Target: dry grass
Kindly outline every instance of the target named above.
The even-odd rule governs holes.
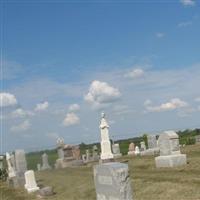
[[[186,166],[170,169],[156,169],[155,166],[153,157],[134,157],[136,158],[123,157],[120,161],[128,160],[134,195],[134,200],[200,200],[200,145],[192,145],[184,148],[181,152],[187,153],[188,163]],[[37,172],[36,174],[37,180],[40,185],[49,185],[54,187],[56,194],[50,198],[47,199],[52,200],[91,200],[95,199],[95,190],[93,180],[93,167],[82,167],[80,168],[68,168],[60,170]],[[2,185],[1,184],[1,189],[3,192],[3,196],[2,200],[27,200],[38,199],[28,195],[24,192],[11,190]]]

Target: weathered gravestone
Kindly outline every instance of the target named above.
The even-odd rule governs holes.
[[[41,170],[44,170],[51,169],[51,168],[48,161],[48,156],[45,152],[42,156],[42,166]]]
[[[40,189],[39,188],[37,185],[35,178],[34,171],[32,170],[28,170],[30,171],[26,171],[25,174],[25,187],[24,185],[25,189],[29,192],[28,193],[34,192]]]
[[[107,162],[113,160],[114,157],[111,150],[111,145],[109,137],[109,126],[105,118],[105,113],[102,113],[102,116],[99,128],[100,128],[101,136],[101,161],[103,162]]]
[[[135,155],[135,144],[133,142],[129,144],[129,148],[128,155]]]
[[[37,170],[40,171],[41,171],[41,164],[39,162],[37,165]]]
[[[141,146],[140,150],[143,151],[147,150],[146,149],[146,146],[144,141],[142,141],[141,143],[140,141],[140,146]]]
[[[96,145],[94,145],[92,149],[92,158],[94,161],[98,161],[99,160],[98,149]]]
[[[113,144],[112,147],[113,154],[114,158],[118,158],[122,156],[121,152],[120,154],[120,149],[119,144]]]
[[[196,135],[195,138],[195,142],[196,144],[200,144],[200,135]]]
[[[147,137],[148,145],[149,150],[150,149],[157,148],[157,142],[156,135],[148,135]]]
[[[144,154],[145,156],[150,155],[158,155],[159,153],[159,149],[157,143],[156,135],[148,135],[147,137],[148,149],[145,150],[141,152],[142,157]]]
[[[86,162],[89,162],[91,158],[90,152],[89,149],[86,149],[85,154],[86,152]]]
[[[15,153],[15,159],[16,167],[17,175],[20,177],[24,177],[24,174],[27,170],[27,163],[26,159],[25,152],[24,150],[16,150]]]
[[[106,163],[94,166],[94,177],[96,192],[97,200],[133,200],[132,190],[131,183],[129,175],[128,165],[123,163],[115,162],[109,162],[111,163]]]
[[[158,143],[160,151],[160,156],[156,157],[155,159],[156,167],[174,167],[184,165],[186,164],[186,156],[185,154],[181,154],[180,150],[179,141],[179,136],[173,131],[165,131],[164,133],[159,136]]]
[[[4,156],[2,155],[0,155],[0,170],[3,170],[3,166]]]

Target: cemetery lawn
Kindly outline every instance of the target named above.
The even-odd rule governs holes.
[[[149,156],[143,157],[131,157],[125,156],[119,160],[123,162],[128,162],[130,171],[130,175],[134,192],[134,200],[200,200],[200,145],[190,145],[182,148],[182,153],[186,153],[188,162],[186,166],[170,169],[169,168],[159,169],[155,169],[154,157]],[[56,193],[54,196],[47,198],[50,200],[95,200],[96,197],[93,179],[93,170],[92,166],[83,166],[85,167],[68,168],[57,170],[49,170],[40,172],[36,172],[36,176],[39,186],[53,186]],[[1,192],[3,196],[0,199],[5,200],[32,200],[39,199],[31,195],[27,195],[25,191],[9,189],[2,182],[0,185]]]

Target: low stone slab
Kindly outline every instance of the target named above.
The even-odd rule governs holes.
[[[186,154],[181,154],[177,155],[173,155],[163,156],[159,156],[155,158],[156,167],[158,168],[165,167],[176,167],[184,165],[186,165],[187,161],[186,156]]]
[[[129,175],[128,165],[123,163],[115,162],[113,163],[106,163],[94,166],[94,176],[95,186],[96,190],[97,200],[133,200],[131,184],[130,180]]]

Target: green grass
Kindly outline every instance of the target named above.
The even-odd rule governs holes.
[[[176,168],[155,169],[154,157],[133,157],[131,158],[127,156],[122,157],[119,161],[128,161],[134,196],[134,200],[200,200],[200,145],[190,145],[183,148],[182,152],[187,154],[188,165]],[[71,168],[67,168],[59,170],[49,170],[40,172],[36,172],[37,183],[41,186],[53,186],[56,194],[48,199],[51,200],[94,200],[96,197],[93,179],[93,166],[83,166],[85,167]],[[1,184],[1,190],[3,194],[3,200],[37,200],[33,196],[27,195],[25,191],[21,190],[15,190],[7,188],[5,184]]]

